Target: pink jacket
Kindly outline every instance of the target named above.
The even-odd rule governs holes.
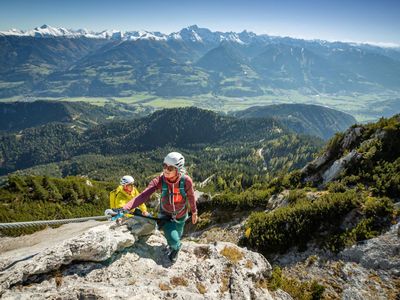
[[[162,179],[163,175],[160,175],[151,181],[145,190],[137,196],[129,201],[123,208],[127,210],[133,209],[137,207],[141,204],[149,200],[151,195],[156,191],[162,191]],[[197,208],[195,199],[192,179],[187,175],[185,175],[185,181],[184,188],[187,195],[187,199],[190,205],[191,210],[192,214],[197,212]],[[167,199],[164,199],[164,208],[168,211],[181,211],[175,218],[181,218],[187,213],[187,209],[180,210],[181,207],[174,207],[173,203]],[[174,184],[165,179],[163,179],[167,185],[169,190],[172,191],[174,186],[175,188],[179,186],[180,176]]]

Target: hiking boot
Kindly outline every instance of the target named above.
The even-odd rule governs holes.
[[[169,258],[172,263],[175,263],[178,257],[178,254],[179,250],[171,250],[168,255]]]

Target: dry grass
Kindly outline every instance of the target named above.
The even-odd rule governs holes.
[[[258,279],[255,283],[255,287],[258,288],[263,289],[267,289],[268,287],[268,281],[264,279]]]
[[[254,264],[251,260],[247,260],[245,266],[246,268],[251,269],[253,268]]]
[[[331,267],[331,268],[333,271],[336,277],[337,276],[339,277],[342,276],[343,272],[342,269],[343,271],[344,264],[343,262],[339,260],[339,261],[332,262]],[[351,275],[350,273],[349,275]]]
[[[57,270],[55,273],[54,277],[55,279],[56,287],[58,288],[62,285],[63,281],[63,277],[61,272]]]
[[[199,219],[196,225],[196,229],[200,230],[203,229],[212,224],[212,213],[210,212],[204,212],[206,213],[202,213],[199,217]]]
[[[228,291],[229,287],[229,278],[224,276],[224,277],[221,278],[221,282],[222,284],[220,288],[220,292],[223,293],[227,291]]]
[[[383,283],[380,277],[376,274],[369,274],[368,277],[370,280],[374,281],[380,285],[383,285]]]
[[[219,253],[229,259],[231,262],[236,263],[242,259],[243,259],[243,255],[241,251],[237,248],[235,247],[231,247],[225,246],[223,250]]]
[[[200,294],[205,294],[207,291],[206,287],[201,283],[197,283],[196,286]]]
[[[128,285],[135,285],[137,282],[138,281],[134,278],[131,278],[128,283]]]
[[[398,291],[400,290],[400,279],[397,279],[397,278],[393,280],[393,285],[396,287],[391,291],[389,291],[388,298],[390,300],[397,300],[399,299],[399,295]]]
[[[314,264],[318,261],[318,256],[314,255],[312,255],[308,257],[306,261],[306,265],[308,266],[312,266]]]
[[[229,283],[232,272],[231,268],[229,267],[223,271],[223,273],[221,279],[221,283],[220,292],[223,293],[229,290]]]
[[[172,289],[168,284],[164,283],[160,283],[159,286],[160,290],[165,291],[171,290]]]
[[[199,246],[194,249],[194,254],[199,258],[206,258],[204,259],[210,258],[211,251],[209,246]]]
[[[177,276],[175,276],[170,279],[171,284],[175,286],[188,286],[188,282],[185,278]]]

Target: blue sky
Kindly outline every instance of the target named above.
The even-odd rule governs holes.
[[[392,43],[400,45],[400,1],[394,0],[310,0],[306,1],[296,0],[249,0],[245,1],[227,0],[203,0],[199,1],[179,0],[115,0],[111,1],[89,0],[70,0],[66,1],[54,0],[1,0],[0,5],[0,31],[15,28],[27,30],[45,24],[57,27],[63,27],[75,29],[86,28],[90,30],[99,31],[106,29],[159,31],[166,33],[177,31],[190,25],[209,28],[213,31],[234,31],[239,32],[245,29],[256,33],[314,39],[369,42],[378,43]]]

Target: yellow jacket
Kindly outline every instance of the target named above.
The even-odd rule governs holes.
[[[132,192],[129,194],[123,190],[123,185],[119,185],[115,191],[115,197],[110,197],[110,208],[121,208],[133,198],[139,195],[139,191],[134,186]],[[145,204],[144,203],[138,206],[138,208],[143,212],[147,212],[147,208]]]

